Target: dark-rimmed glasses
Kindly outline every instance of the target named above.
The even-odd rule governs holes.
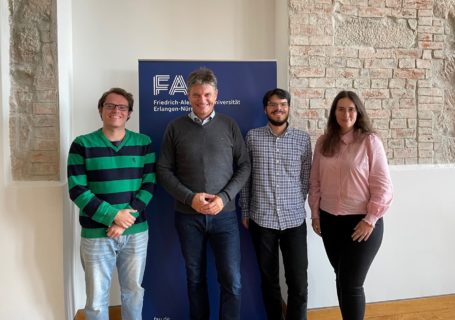
[[[103,106],[106,110],[111,111],[115,110],[116,108],[120,111],[122,112],[129,111],[129,106],[125,105],[109,103],[104,103]]]

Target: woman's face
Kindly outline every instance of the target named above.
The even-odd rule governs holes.
[[[341,133],[346,133],[352,130],[357,119],[357,110],[355,105],[349,98],[345,97],[340,99],[337,103],[335,111],[336,120],[341,129]]]

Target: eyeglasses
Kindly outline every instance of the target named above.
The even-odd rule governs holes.
[[[268,102],[267,105],[273,108],[275,108],[279,106],[283,107],[287,107],[289,106],[287,100],[286,102],[282,102],[278,103],[274,102]]]
[[[109,103],[104,103],[103,106],[106,110],[111,111],[115,110],[116,108],[120,111],[122,112],[129,111],[129,106],[125,105]]]

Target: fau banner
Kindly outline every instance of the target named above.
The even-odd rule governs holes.
[[[152,138],[157,156],[158,157],[163,134],[168,123],[174,119],[191,111],[191,107],[187,98],[186,79],[190,72],[201,67],[206,67],[213,70],[218,80],[218,99],[215,107],[215,111],[235,118],[244,136],[249,129],[265,125],[266,119],[262,104],[262,98],[265,92],[276,87],[276,61],[185,61],[139,60],[139,101],[140,131]],[[189,313],[185,268],[178,238],[174,225],[174,199],[158,185],[150,205],[147,210],[149,225],[149,241],[147,262],[143,285],[145,289],[143,318],[153,320],[188,319]],[[254,250],[249,234],[240,223],[240,209],[238,211],[242,256],[242,319],[266,319],[260,286],[260,277]],[[219,291],[213,255],[208,245],[207,270],[211,312],[211,319],[218,319],[219,303]]]

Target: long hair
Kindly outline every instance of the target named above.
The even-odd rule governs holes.
[[[325,132],[324,138],[321,149],[322,154],[327,157],[332,157],[338,152],[340,144],[341,128],[336,119],[336,108],[339,101],[344,98],[347,98],[353,102],[356,108],[357,114],[356,122],[354,124],[354,133],[357,139],[362,136],[374,133],[374,130],[365,109],[364,105],[356,93],[349,91],[342,91],[337,94],[332,103]]]

